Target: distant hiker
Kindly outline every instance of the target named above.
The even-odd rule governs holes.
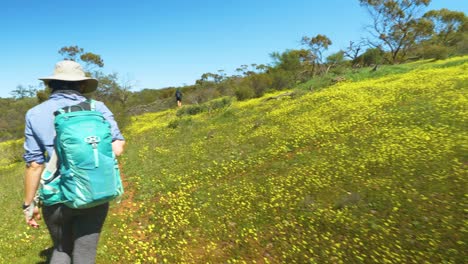
[[[81,94],[96,91],[98,83],[96,79],[86,77],[81,65],[73,61],[60,61],[55,66],[54,74],[49,77],[41,78],[52,92],[48,100],[30,109],[26,114],[24,153],[23,157],[26,163],[24,183],[24,201],[22,207],[28,225],[34,228],[40,227],[37,221],[40,217],[36,192],[43,194],[49,191],[50,197],[41,196],[43,206],[42,213],[54,245],[50,263],[94,263],[99,236],[108,212],[109,204],[106,200],[101,200],[101,204],[94,206],[90,203],[89,208],[77,209],[75,202],[82,201],[77,198],[72,200],[53,200],[54,195],[61,192],[50,192],[60,190],[52,188],[52,183],[58,185],[63,184],[65,175],[77,177],[87,170],[92,170],[106,166],[116,167],[115,155],[120,155],[123,151],[125,142],[111,111],[100,101],[89,101]],[[99,135],[95,136],[89,136],[78,142],[69,141],[65,144],[58,139],[59,131],[56,127],[63,126],[55,122],[66,120],[72,120],[73,118],[58,119],[53,115],[60,116],[67,109],[74,114],[74,105],[81,104],[78,109],[89,107],[88,113],[94,113],[95,120],[101,120],[102,131],[108,131],[107,137]],[[64,148],[74,144],[82,144],[79,148],[74,148],[76,156],[77,149],[84,154],[79,157],[64,157],[62,151],[69,151]],[[80,125],[72,129],[67,136],[79,135],[95,129],[93,125],[86,126]],[[85,160],[80,164],[84,167],[77,170],[63,171],[71,163],[76,163],[78,158]],[[50,186],[43,182],[43,173],[50,171],[53,179]],[[100,151],[107,151],[111,157],[104,157]],[[72,192],[76,188],[62,189],[65,197],[65,191]],[[103,181],[105,177],[93,177]],[[58,167],[58,174],[52,169]],[[115,177],[114,173],[109,173],[110,177]],[[106,189],[114,190],[115,186]],[[75,184],[77,190],[79,184]]]
[[[177,89],[175,95],[178,107],[181,107],[182,105],[182,93],[180,89]]]

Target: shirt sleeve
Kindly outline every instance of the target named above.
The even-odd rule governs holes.
[[[111,131],[113,139],[113,141],[116,140],[125,140],[120,130],[116,121],[115,121],[113,113],[109,110],[105,104],[101,102],[96,102],[96,110],[102,113],[105,119],[110,123],[111,127]]]
[[[31,117],[29,113],[27,113],[26,116],[25,132],[24,151],[23,158],[26,163],[36,162],[40,164],[44,163],[45,161],[44,149],[40,144],[35,134],[30,121]]]

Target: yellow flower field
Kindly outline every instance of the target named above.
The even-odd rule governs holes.
[[[116,214],[113,228],[119,231],[106,237],[106,252],[112,252],[116,260],[140,263],[387,263],[461,263],[465,257],[466,229],[464,214],[466,204],[467,90],[468,85],[467,57],[427,64],[408,73],[357,82],[347,82],[294,99],[268,100],[264,98],[235,103],[216,112],[177,117],[174,112],[143,115],[134,120],[126,135],[131,144],[123,162],[129,187],[134,191],[132,213],[126,211]],[[167,125],[176,121],[182,124],[174,128]]]

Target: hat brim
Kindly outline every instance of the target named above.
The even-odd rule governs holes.
[[[38,79],[44,81],[45,84],[49,84],[47,83],[52,80],[71,81],[84,81],[85,85],[82,92],[85,93],[89,93],[94,91],[97,89],[98,83],[97,79],[92,78],[88,77],[77,76],[63,75],[58,74],[58,75],[49,76],[49,77],[40,78]]]

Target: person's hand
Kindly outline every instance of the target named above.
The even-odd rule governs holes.
[[[123,153],[125,144],[125,141],[121,140],[116,140],[112,142],[112,147],[113,151],[117,157]]]
[[[38,222],[36,221],[41,219],[39,208],[35,206],[35,203],[33,202],[27,207],[23,210],[23,212],[25,216],[26,223],[30,226],[34,228],[38,228],[39,226]]]

